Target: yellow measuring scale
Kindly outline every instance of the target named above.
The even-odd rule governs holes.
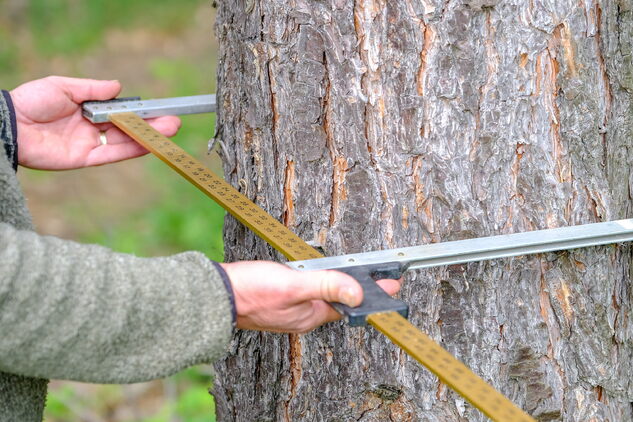
[[[322,258],[321,254],[229,184],[214,174],[200,162],[153,128],[134,112],[113,112],[113,106],[108,114],[111,122],[146,148],[223,207],[236,218],[292,261],[302,261]],[[397,311],[370,313],[365,320],[372,325],[432,372],[444,383],[461,395],[494,421],[513,421],[522,422],[535,421],[531,417],[483,380],[434,341],[411,324]]]

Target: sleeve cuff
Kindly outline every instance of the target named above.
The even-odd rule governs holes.
[[[233,289],[229,278],[226,272],[220,264],[214,261],[213,264],[222,278],[228,294],[231,306],[231,310],[233,326],[236,327],[237,314],[236,310],[235,299]]]
[[[10,95],[8,91],[2,90],[1,92],[7,106],[9,113],[9,117],[11,128],[11,139],[4,139],[4,145],[8,159],[11,161],[14,170],[17,171],[18,161],[17,127],[16,116],[14,105]]]

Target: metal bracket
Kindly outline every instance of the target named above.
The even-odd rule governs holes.
[[[83,116],[93,123],[104,123],[109,121],[109,115],[119,113],[128,112],[132,112],[137,114],[144,119],[169,115],[178,115],[216,112],[216,97],[214,94],[193,96],[143,100],[139,97],[122,98],[104,101],[90,101],[82,103],[83,111]]]
[[[386,293],[376,282],[376,280],[385,279],[398,279],[402,277],[403,273],[403,266],[398,263],[384,263],[373,265],[339,268],[337,270],[345,273],[355,278],[360,284],[363,289],[364,297],[363,302],[357,307],[353,308],[343,304],[334,302],[330,304],[340,313],[345,316],[348,322],[352,326],[364,326],[368,324],[366,320],[368,315],[380,312],[389,312],[394,311],[399,313],[407,319],[409,308],[405,302],[393,298]]]

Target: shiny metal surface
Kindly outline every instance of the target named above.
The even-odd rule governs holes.
[[[565,227],[504,235],[469,239],[387,250],[345,255],[301,261],[288,262],[287,265],[298,270],[308,270],[331,269],[396,262],[402,264],[404,269],[417,269],[530,254],[549,252],[622,242],[633,241],[633,219],[622,220]]]
[[[111,114],[127,112],[131,112],[135,113],[144,119],[169,115],[180,115],[216,112],[216,97],[214,93],[209,95],[203,95],[142,100],[138,99],[125,100],[97,101],[87,102],[83,104],[83,116],[94,123],[101,123],[108,122]]]

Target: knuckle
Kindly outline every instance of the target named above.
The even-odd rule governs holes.
[[[57,85],[61,84],[64,80],[65,78],[56,75],[52,75],[44,78],[44,80],[50,83]]]
[[[322,273],[320,280],[320,293],[322,298],[327,301],[332,301],[337,299],[337,292],[336,273],[330,271],[326,271]]]

